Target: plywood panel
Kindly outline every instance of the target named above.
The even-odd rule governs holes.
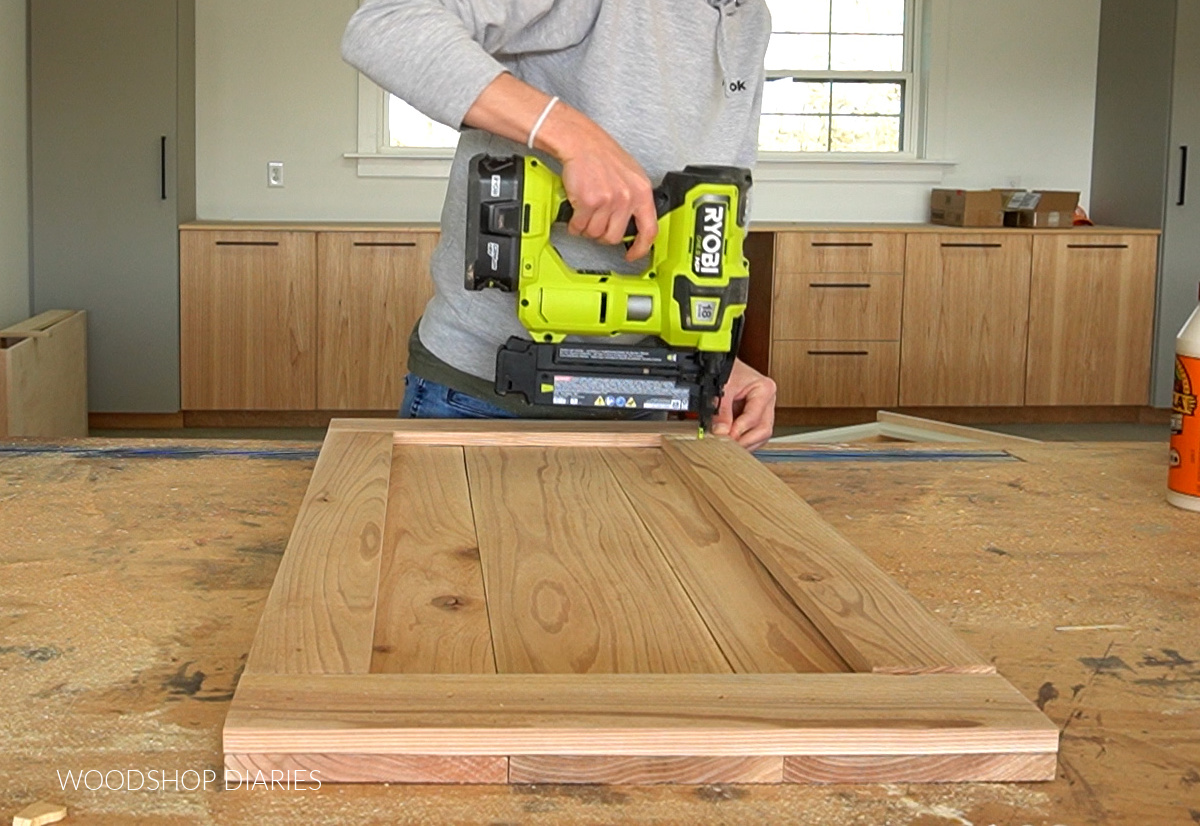
[[[318,270],[321,275],[318,290],[318,377],[317,406],[324,410],[398,410],[403,397],[409,337],[434,289],[428,266],[438,235],[433,232],[359,233],[327,232],[318,235]]]
[[[478,547],[462,447],[395,447],[391,468],[371,669],[375,673],[495,673],[495,668]]]
[[[0,332],[0,437],[86,437],[88,433],[87,342],[87,315],[80,311],[51,311]]]
[[[1144,405],[1148,404],[1157,270],[1157,242],[1153,237],[1117,235],[1079,239],[1068,236],[1034,237],[1030,308],[1029,353],[1025,404],[1033,405]]]
[[[660,549],[630,506],[599,452],[587,449],[495,448],[466,448],[467,468],[479,540],[498,671],[505,673],[586,673],[723,672],[731,669],[666,562]]]
[[[364,674],[370,671],[381,553],[393,444],[388,433],[331,433],[317,463],[295,527],[273,585],[246,666],[246,674]]]

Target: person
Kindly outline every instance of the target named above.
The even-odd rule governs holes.
[[[494,389],[496,352],[512,336],[529,337],[517,318],[514,294],[495,290],[467,291],[463,283],[466,235],[468,162],[476,154],[508,155],[533,152],[559,170],[575,214],[566,228],[556,227],[551,239],[566,262],[578,269],[638,272],[658,233],[652,188],[667,172],[693,163],[753,167],[764,82],[764,56],[772,25],[765,0],[367,0],[350,19],[341,45],[344,59],[379,85],[435,120],[462,130],[450,174],[441,219],[442,237],[430,263],[436,290],[412,336],[402,415],[426,417],[506,417],[538,414],[515,395],[499,396]],[[736,360],[712,429],[753,450],[772,436],[776,390],[774,381]],[[620,244],[632,216],[639,232],[627,252]]]

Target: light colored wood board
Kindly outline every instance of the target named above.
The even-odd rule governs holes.
[[[781,232],[776,238],[776,272],[831,273],[903,273],[906,236],[902,233],[820,231],[816,232],[799,231],[795,232]]]
[[[687,485],[660,450],[610,450],[603,455],[636,512],[658,544],[735,673],[847,672],[849,667],[706,500]]]
[[[333,419],[329,425],[330,430],[347,430],[373,432],[390,431],[398,445],[501,447],[660,447],[664,436],[676,438],[698,438],[699,430],[695,422],[596,421],[502,420],[405,420],[373,419]]]
[[[1058,754],[1050,752],[1043,754],[965,754],[951,755],[842,757],[816,756],[787,758],[784,762],[783,781],[789,783],[835,784],[842,783],[952,783],[1041,782],[1055,780]]]
[[[682,784],[693,785],[716,784],[771,784],[783,782],[783,759],[778,757],[707,757],[535,756],[517,756],[510,759],[509,783],[539,783],[628,785]]]
[[[39,801],[24,808],[14,816],[12,822],[13,826],[44,826],[64,820],[68,813],[67,807],[63,805],[44,802]]]
[[[382,409],[398,410],[403,397],[409,337],[433,291],[429,262],[437,242],[436,232],[384,233],[321,232],[317,239],[319,281],[317,312],[318,336],[317,407],[326,410],[359,410]]]
[[[374,673],[495,673],[495,666],[477,542],[462,448],[405,446],[394,448],[387,506],[371,669]]]
[[[262,775],[269,784],[273,772],[282,772],[310,789],[317,783],[490,784],[504,784],[508,782],[509,769],[507,757],[498,756],[442,756],[351,754],[225,754],[226,783],[232,789],[247,789]]]
[[[909,237],[905,275],[899,404],[905,406],[1019,406],[1024,404],[1031,259],[1031,235],[934,235]]]
[[[81,311],[53,311],[38,316],[23,324],[36,325],[39,335],[35,338],[24,338],[7,347],[0,347],[0,437],[88,437],[87,354],[87,315]]]
[[[316,406],[316,305],[317,291],[315,234],[299,232],[243,232],[187,230],[180,237],[181,361],[182,405],[185,410],[313,410]]]
[[[745,451],[727,439],[711,438],[699,442],[666,441],[663,450],[693,487],[701,491],[850,666],[856,671],[904,674],[940,672],[994,673],[994,667],[964,644],[862,552],[821,519],[812,508]]]
[[[36,337],[47,332],[51,327],[64,321],[81,311],[71,310],[51,310],[39,314],[28,319],[0,330],[0,338],[13,338]]]
[[[945,436],[947,441],[968,441],[985,442],[1002,445],[1026,446],[1043,444],[1041,441],[982,429],[888,411],[877,411],[877,421],[884,424],[904,426],[931,433],[929,440],[937,440],[937,433]]]
[[[246,673],[275,674],[367,674],[371,665],[380,564],[393,445],[388,433],[329,433],[319,457],[294,528],[269,595],[246,665]]]
[[[505,673],[618,673],[725,672],[731,669],[654,541],[626,499],[600,453],[595,449],[468,447],[465,452],[498,672]]]
[[[824,341],[777,341],[772,344],[773,375],[778,387],[778,404],[784,407],[869,407],[894,406],[898,398],[899,367],[901,358],[899,342],[857,341],[828,342]]]
[[[898,341],[900,337],[904,275],[898,271],[890,273],[776,273],[774,285],[773,337],[777,340],[873,341]]]
[[[1148,404],[1157,276],[1157,243],[1154,237],[1117,235],[1077,239],[1061,236],[1034,238],[1030,311],[1027,405],[1141,405]]]
[[[754,675],[673,674],[262,676],[243,676],[224,726],[224,752],[239,754],[321,753],[506,756],[531,755],[707,756],[834,756],[1047,753],[1057,749],[1058,728],[1000,676],[941,674],[905,677],[865,674]]]

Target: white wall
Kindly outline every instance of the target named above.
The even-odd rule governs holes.
[[[806,166],[784,173],[762,164],[755,195],[755,217],[760,220],[924,221],[930,186],[1059,188],[1083,190],[1085,204],[1090,179],[1100,0],[929,0],[927,157],[957,162],[953,167]],[[340,36],[357,0],[208,0],[197,7],[197,140],[198,215],[206,219],[437,221],[444,185],[437,180],[358,178],[355,161],[341,157],[357,149],[357,76],[339,57]],[[266,164],[273,159],[285,162],[286,188],[273,190],[266,187]]]
[[[21,320],[29,315],[29,242],[28,205],[26,26],[26,0],[0,0],[0,328]]]

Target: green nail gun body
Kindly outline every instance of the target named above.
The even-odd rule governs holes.
[[[750,170],[717,166],[692,166],[667,174],[654,194],[660,229],[646,270],[639,274],[575,270],[566,264],[551,242],[552,225],[568,221],[573,213],[558,175],[535,157],[478,155],[471,161],[465,285],[468,290],[494,288],[517,293],[519,318],[533,339],[511,338],[497,355],[496,391],[500,394],[521,393],[529,404],[697,413],[707,431],[736,356],[748,293],[749,272],[743,249],[747,233],[747,201],[751,184]],[[625,345],[612,342],[567,342],[567,336],[612,337],[627,334],[657,337],[656,344]]]

